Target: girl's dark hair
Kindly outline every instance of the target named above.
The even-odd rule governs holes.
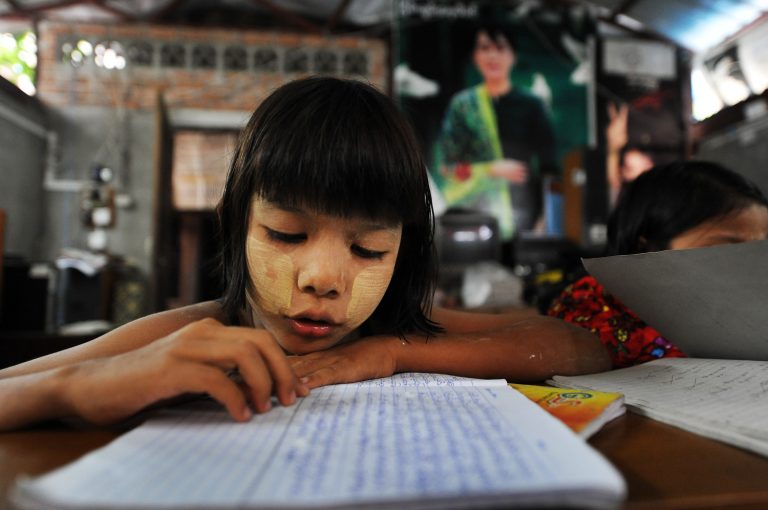
[[[425,162],[412,128],[392,101],[373,87],[362,82],[328,77],[311,77],[291,82],[277,89],[256,109],[240,136],[218,209],[221,245],[220,264],[224,287],[223,306],[231,318],[245,308],[245,293],[249,280],[245,251],[251,201],[257,196],[287,207],[300,207],[342,217],[356,216],[402,224],[402,237],[392,279],[381,302],[363,327],[369,332],[403,335],[416,331],[432,335],[443,330],[427,318],[432,302],[436,272],[436,261],[433,242],[434,220]]]
[[[701,161],[684,161],[655,166],[626,185],[620,194],[618,202],[609,220],[607,255],[617,255],[639,253],[668,249],[673,238],[709,220],[721,218],[755,204],[768,207],[768,200],[756,186],[740,175],[716,163]]]

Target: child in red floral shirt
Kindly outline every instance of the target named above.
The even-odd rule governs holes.
[[[768,200],[756,186],[737,174],[717,164],[700,161],[687,161],[658,166],[640,176],[623,190],[618,203],[609,221],[607,255],[622,255],[670,249],[684,249],[764,239],[768,238]],[[603,288],[592,276],[584,276],[566,288],[550,307],[547,314],[588,329],[599,336],[611,355],[614,369],[665,357],[682,357],[686,355]]]

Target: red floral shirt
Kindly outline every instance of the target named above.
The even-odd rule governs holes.
[[[685,354],[667,340],[610,294],[592,276],[585,276],[566,288],[550,307],[547,314],[585,328],[598,335],[602,342],[609,350],[614,368],[626,367],[664,357],[685,357]]]

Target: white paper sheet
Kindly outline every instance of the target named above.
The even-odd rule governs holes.
[[[208,401],[170,410],[76,462],[44,476],[17,484],[12,497],[21,508],[186,508],[317,508],[338,507],[459,508],[477,505],[500,504],[516,506],[546,504],[612,506],[622,501],[625,491],[623,480],[612,466],[561,423],[500,380],[488,381],[427,374],[402,374],[395,377],[318,389],[292,407],[278,407],[246,424],[234,424],[218,404]]]
[[[585,268],[626,306],[690,356],[704,358],[746,359],[768,361],[768,241],[751,242],[685,250],[675,250],[631,255],[584,259]]]
[[[698,359],[684,358],[666,358],[635,366],[603,373],[581,376],[555,376],[551,382],[557,386],[624,393],[626,405],[640,413],[661,421],[768,456],[768,362],[758,361]]]

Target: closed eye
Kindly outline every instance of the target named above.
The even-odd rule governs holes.
[[[381,259],[388,251],[376,251],[367,249],[355,244],[353,244],[351,249],[354,254],[362,258],[367,259]]]
[[[307,239],[307,235],[304,233],[289,233],[277,231],[266,227],[264,227],[267,233],[267,236],[271,239],[278,242],[290,244],[297,244],[302,242]]]

